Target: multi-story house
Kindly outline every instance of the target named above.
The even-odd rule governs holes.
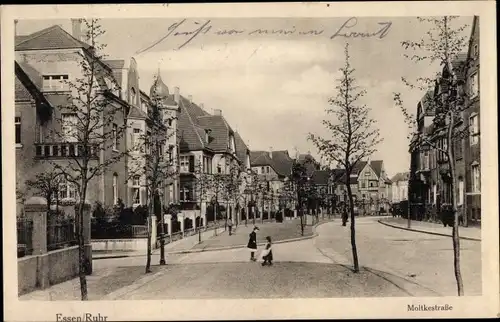
[[[465,169],[464,183],[459,181],[458,191],[459,197],[464,193],[463,199],[458,198],[463,204],[463,213],[467,214],[465,219],[474,223],[480,222],[481,218],[481,184],[480,135],[480,81],[479,28],[479,17],[475,16],[473,20],[469,46],[467,54],[467,63],[464,70],[465,78],[465,88],[467,93],[463,115],[464,122],[469,131],[469,135],[464,138],[463,143],[464,147],[463,154]]]
[[[289,155],[288,150],[273,151],[271,147],[268,151],[251,151],[250,156],[250,162],[252,171],[256,174],[259,181],[258,193],[256,196],[258,200],[256,206],[259,213],[270,210],[275,211],[279,209],[279,198],[285,188],[285,182],[290,179],[292,168],[293,160]]]
[[[215,109],[213,115],[204,110],[203,105],[198,105],[193,102],[191,95],[186,98],[179,95],[179,109],[178,129],[179,139],[180,202],[181,210],[195,212],[203,223],[214,219],[215,205],[216,203],[218,217],[222,212],[229,217],[237,214],[242,205],[234,198],[228,198],[228,192],[225,184],[226,180],[239,180],[250,167],[250,153],[246,145],[239,135],[233,130],[223,116],[221,109]],[[241,193],[242,185],[237,185],[241,187],[237,193]]]
[[[409,176],[409,172],[401,172],[403,173],[398,173],[391,178],[391,182],[392,194],[390,199],[392,203],[397,203],[401,201],[408,200],[408,190]]]
[[[363,207],[366,212],[384,212],[388,209],[389,203],[387,186],[391,184],[387,177],[382,160],[375,160],[371,161],[360,161],[356,166],[357,173],[358,187],[358,200],[362,203]]]
[[[388,178],[384,168],[382,160],[375,160],[371,161],[359,161],[352,170],[349,180],[346,179],[345,170],[340,168],[334,169],[332,179],[335,184],[335,194],[338,201],[347,201],[347,181],[349,182],[353,196],[356,212],[386,212],[390,205],[391,182]]]
[[[479,123],[479,29],[478,18],[474,17],[471,36],[467,53],[460,54],[452,62],[451,67],[457,79],[459,87],[463,87],[465,100],[461,106],[461,112],[455,122],[453,145],[454,151],[455,178],[457,183],[456,191],[452,191],[452,179],[446,154],[440,150],[448,148],[446,133],[447,123],[436,117],[437,109],[440,104],[441,94],[446,92],[452,74],[445,65],[442,71],[442,77],[436,81],[434,91],[428,92],[417,106],[418,131],[414,136],[410,145],[411,161],[410,184],[410,202],[412,206],[412,219],[428,219],[439,220],[443,211],[451,206],[453,196],[457,202],[457,210],[465,223],[480,221],[480,156]]]
[[[16,35],[15,55],[16,97],[15,127],[16,131],[16,161],[17,189],[23,191],[26,197],[33,192],[28,190],[25,184],[26,180],[34,179],[36,174],[49,171],[54,164],[64,167],[83,153],[84,148],[78,137],[74,112],[68,106],[74,104],[75,92],[68,84],[83,75],[80,64],[83,59],[93,59],[93,54],[88,45],[81,40],[82,34],[80,20],[73,20],[73,36],[56,25],[28,35],[20,36]],[[112,122],[104,125],[104,131],[110,133],[117,127],[124,126],[129,110],[129,105],[118,90],[112,85],[116,82],[111,68],[103,61],[98,60],[95,75],[112,110]],[[124,186],[115,183],[124,178],[116,178],[117,174],[126,175],[126,160],[122,157],[89,183],[87,198],[90,201],[100,201],[110,205],[120,196],[126,193]],[[103,149],[91,148],[93,163],[100,163],[126,151],[125,138],[116,136]],[[61,182],[59,186],[59,197],[76,199],[77,193],[76,186],[70,182]]]

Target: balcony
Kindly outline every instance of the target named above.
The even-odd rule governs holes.
[[[62,143],[35,143],[35,157],[43,159],[50,158],[67,158],[82,157],[86,155],[90,155],[90,158],[97,159],[99,158],[99,148],[97,144],[88,145],[86,150],[84,148],[84,144],[77,142],[66,142]]]

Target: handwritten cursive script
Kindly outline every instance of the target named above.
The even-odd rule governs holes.
[[[198,37],[202,35],[210,34],[218,36],[233,36],[237,35],[260,36],[270,35],[283,36],[297,35],[314,37],[315,36],[328,35],[328,32],[323,29],[319,29],[299,30],[294,26],[288,28],[272,29],[266,29],[258,28],[250,30],[242,29],[217,29],[213,27],[211,19],[201,23],[195,20],[192,27],[187,25],[187,18],[169,25],[167,33],[148,47],[137,52],[139,54],[147,51],[153,48],[166,39],[170,37],[186,37],[180,45],[176,48],[178,50],[184,47]],[[364,31],[354,30],[358,23],[357,17],[351,17],[344,22],[330,37],[332,40],[339,37],[350,38],[377,38],[382,39],[388,35],[393,22],[379,22],[380,28],[374,31],[368,32]]]

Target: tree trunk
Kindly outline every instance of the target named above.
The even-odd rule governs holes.
[[[87,265],[85,257],[85,249],[83,231],[84,218],[83,214],[84,210],[84,204],[86,197],[87,183],[85,177],[82,180],[82,190],[80,202],[76,220],[78,224],[77,237],[78,246],[79,262],[79,276],[81,296],[81,300],[84,301],[88,300],[88,293],[86,277],[87,271]]]
[[[152,218],[152,214],[154,210],[154,197],[152,197],[150,203],[150,208],[148,212],[147,233],[147,260],[146,264],[145,273],[150,273],[151,271],[151,242]]]
[[[449,114],[450,120],[448,127],[447,140],[448,138],[447,146],[448,162],[450,169],[450,173],[452,181],[452,185],[451,189],[452,211],[454,216],[454,220],[452,234],[453,245],[454,255],[454,270],[457,286],[458,296],[464,296],[463,283],[461,274],[460,263],[460,249],[459,226],[459,214],[457,210],[456,193],[457,184],[457,180],[455,174],[456,171],[455,166],[454,158],[452,137],[454,125],[454,115],[452,110]]]
[[[359,265],[358,260],[357,249],[355,239],[355,216],[354,211],[353,198],[351,189],[350,185],[347,185],[347,189],[349,201],[349,208],[351,219],[350,229],[351,241],[352,252],[353,258],[354,272],[357,273],[359,272]]]

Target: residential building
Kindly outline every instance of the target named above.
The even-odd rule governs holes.
[[[259,189],[260,194],[259,195],[260,202],[257,202],[257,208],[259,212],[262,212],[270,210],[274,211],[278,210],[280,206],[280,202],[279,198],[281,193],[285,188],[285,184],[286,180],[290,180],[292,168],[293,160],[290,156],[287,150],[281,150],[275,151],[271,148],[267,151],[250,151],[250,162],[252,171],[257,174],[257,177],[260,182],[263,189]]]
[[[385,212],[389,209],[390,203],[391,187],[391,183],[386,174],[382,160],[358,161],[352,171],[349,180],[354,201],[356,207],[361,212],[368,213]],[[343,201],[347,200],[347,188],[346,186],[347,180],[344,169],[338,168],[334,170],[334,181],[336,184],[335,193],[339,201]]]
[[[16,173],[17,189],[27,198],[35,192],[26,188],[26,180],[33,180],[37,174],[49,171],[54,164],[65,168],[73,160],[78,159],[78,154],[84,151],[83,145],[79,142],[74,113],[68,106],[74,104],[74,95],[68,83],[82,76],[81,59],[93,59],[93,54],[88,45],[81,40],[81,20],[73,20],[73,36],[57,25],[47,28],[29,35],[15,36],[15,70],[16,82],[15,89]],[[126,159],[121,158],[100,175],[95,177],[89,184],[87,197],[88,201],[99,201],[111,205],[117,197],[127,194],[123,186],[116,183],[125,180],[126,172]],[[124,126],[129,109],[129,105],[114,87],[115,80],[111,68],[99,59],[95,75],[102,81],[100,85],[109,105],[109,109],[113,111],[111,122],[105,125],[108,132],[112,126]],[[116,137],[114,144],[102,150],[91,146],[90,150],[94,157],[90,165],[112,158],[126,151],[125,137]],[[59,186],[59,199],[76,199],[77,190],[73,183],[62,181]],[[119,174],[123,177],[117,179],[115,174]]]
[[[82,20],[72,19],[72,35],[57,25],[41,30],[30,35],[16,36],[15,89],[16,112],[15,117],[16,141],[16,162],[17,188],[22,194],[19,203],[33,193],[25,187],[26,180],[34,179],[37,174],[48,171],[55,162],[60,165],[69,164],[82,147],[81,142],[75,141],[71,134],[75,134],[75,115],[66,107],[74,103],[75,93],[71,92],[68,83],[82,77],[81,58],[91,58],[92,52],[87,44],[82,41]],[[164,205],[179,203],[178,148],[177,121],[179,112],[178,93],[171,95],[162,80],[159,71],[151,90],[160,96],[160,104],[152,104],[150,96],[140,90],[138,65],[133,57],[129,59],[98,60],[99,68],[95,76],[102,80],[101,84],[113,112],[110,119],[106,117],[105,131],[116,135],[111,144],[104,144],[105,148],[97,151],[94,162],[101,163],[114,157],[124,155],[118,161],[109,165],[103,173],[92,180],[88,186],[86,199],[92,203],[98,201],[107,206],[112,206],[120,200],[127,206],[133,207],[147,203],[146,181],[144,171],[135,171],[144,165],[147,148],[143,143],[143,138],[155,135],[164,138],[165,144],[164,150],[170,164],[171,178],[165,182],[160,193]],[[76,186],[70,182],[62,182],[59,188],[59,199],[76,199]],[[155,118],[164,118],[167,127],[159,132]],[[118,129],[126,129],[124,135],[118,135]],[[159,105],[158,114],[153,111]]]
[[[198,105],[194,103],[191,96],[186,97],[179,95],[179,109],[178,130],[179,138],[180,204],[182,211],[201,212],[196,214],[204,223],[214,219],[215,203],[218,202],[218,216],[223,212],[229,216],[239,214],[239,210],[243,208],[241,203],[233,198],[229,201],[223,184],[218,180],[228,180],[230,175],[234,180],[241,179],[250,167],[250,151],[237,132],[236,133],[223,116],[221,110],[216,108],[211,115],[204,109],[202,104]],[[241,194],[243,186],[238,184],[239,188],[237,194]]]
[[[414,136],[410,145],[411,160],[410,183],[410,200],[413,219],[440,220],[442,212],[451,206],[453,197],[457,202],[457,210],[462,218],[464,224],[480,222],[480,136],[479,111],[480,107],[479,88],[479,28],[478,17],[474,17],[468,51],[459,55],[452,61],[451,65],[459,87],[459,94],[463,92],[464,102],[459,102],[462,111],[455,123],[453,144],[454,150],[455,179],[457,183],[456,191],[452,191],[452,182],[451,173],[446,155],[442,150],[448,147],[446,131],[447,123],[436,117],[440,103],[441,94],[447,92],[452,74],[447,65],[443,67],[442,77],[436,80],[436,85],[433,91],[428,92],[417,105],[418,131]]]
[[[391,202],[393,203],[397,203],[401,201],[408,200],[408,190],[409,176],[409,172],[401,172],[403,173],[398,173],[391,178],[392,198],[390,198]]]

